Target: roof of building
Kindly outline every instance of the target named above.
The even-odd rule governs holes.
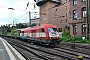
[[[41,6],[42,5],[48,1],[56,3],[60,3],[62,1],[60,0],[33,0],[35,1],[37,6]]]

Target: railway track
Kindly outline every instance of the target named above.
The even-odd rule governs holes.
[[[45,48],[45,47],[37,46],[37,45],[31,45],[23,42],[21,43],[20,41],[16,40],[15,41],[11,39],[13,41],[13,43],[15,43],[17,45],[16,43],[18,43],[18,44],[21,49],[21,47],[20,46],[24,47],[22,49],[26,49],[28,51],[28,50],[33,50],[28,52],[31,52],[37,56],[39,57],[46,60],[77,60],[77,57],[78,55],[83,55],[84,56],[84,60],[90,60],[90,57],[89,57],[90,55],[70,49],[66,49],[66,48]],[[17,42],[15,43],[15,42]],[[29,47],[29,48],[28,48]]]
[[[20,44],[20,43],[16,43],[12,41],[12,42],[11,41],[8,41],[11,44],[15,45],[16,46],[20,47],[21,48],[26,50],[39,57],[38,57],[46,60],[63,60],[64,59],[65,60],[66,59],[67,60],[67,59],[70,59],[73,60],[73,59],[62,56],[61,57],[55,54],[52,53],[50,53],[50,51],[46,52],[47,51],[39,50],[39,49],[36,49],[37,47],[36,46],[30,46],[28,45],[26,46],[26,45]],[[30,48],[27,48],[30,47]],[[27,47],[27,46],[29,46]],[[56,55],[56,56],[55,55]]]
[[[77,43],[75,44],[75,48],[74,49],[71,47],[72,43],[68,43],[64,44],[66,43],[62,43],[57,47],[59,48],[66,49],[64,50],[76,51],[76,52],[85,54],[90,55],[90,45],[88,44],[81,44]],[[66,48],[63,47],[68,47]]]

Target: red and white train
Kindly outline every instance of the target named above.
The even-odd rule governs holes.
[[[50,45],[58,45],[60,43],[58,31],[57,33],[57,27],[55,25],[51,24],[43,24],[43,25],[30,28],[30,27],[22,29],[21,30],[20,34],[20,38],[27,39],[29,41],[41,44]]]

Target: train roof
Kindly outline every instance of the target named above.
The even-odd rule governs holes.
[[[21,31],[27,30],[31,28],[32,27],[29,27],[21,29]]]
[[[57,28],[55,25],[51,24],[43,24],[40,26],[45,26],[51,28],[49,27],[53,28]]]
[[[25,31],[30,30],[43,28],[47,27],[48,28],[57,28],[55,25],[51,24],[43,24],[40,26],[35,26],[31,28],[31,27],[26,28],[22,29],[21,30],[21,31]]]

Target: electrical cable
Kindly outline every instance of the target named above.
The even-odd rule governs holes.
[[[61,6],[73,0],[70,0],[64,3],[61,3],[60,5],[60,3],[55,5],[55,6],[52,7],[46,10],[42,11],[43,12],[53,9],[53,8]]]
[[[12,19],[14,20],[18,20],[22,18],[28,14],[30,12],[28,12],[23,15],[17,18]],[[33,9],[29,11],[35,10]]]
[[[26,10],[32,6],[31,4],[28,8],[23,11],[24,13],[25,11]],[[22,18],[25,14],[26,16],[26,13],[21,17],[18,19]],[[36,8],[38,7],[35,7],[35,8],[31,10],[30,11],[34,10]],[[15,17],[14,19],[16,19]],[[28,13],[29,13],[29,12],[28,11]],[[20,15],[20,14],[19,13],[19,15]]]

